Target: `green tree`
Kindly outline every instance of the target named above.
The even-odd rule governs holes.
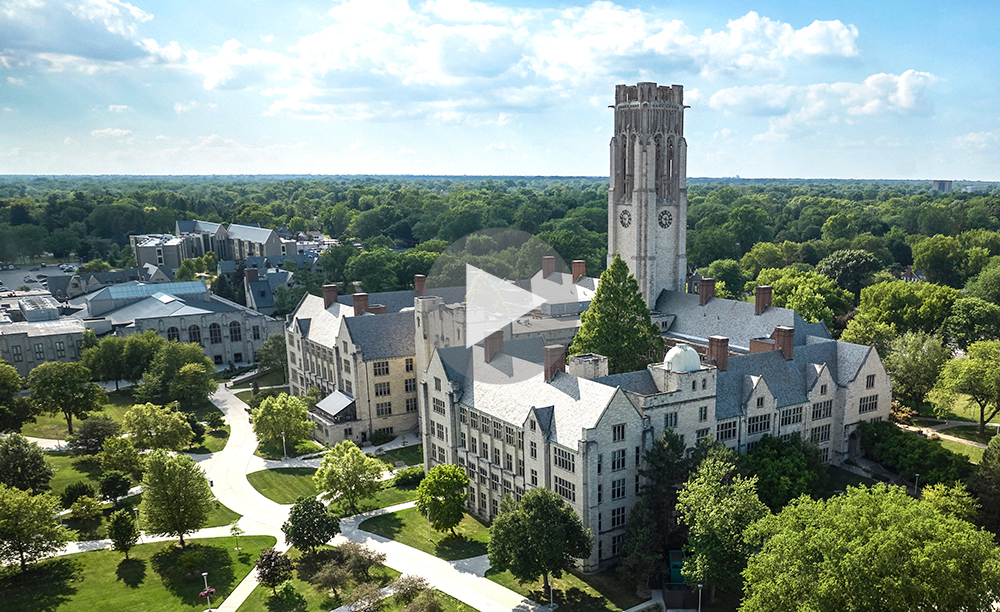
[[[599,285],[589,308],[581,316],[581,326],[570,348],[570,354],[595,353],[608,357],[610,373],[614,374],[639,370],[662,353],[663,341],[649,315],[649,308],[640,294],[638,284],[623,260],[617,254],[610,266],[601,276]]]
[[[1000,532],[1000,436],[995,435],[990,440],[977,469],[970,483],[970,489],[976,496],[980,505],[977,523],[994,533]]]
[[[853,296],[837,286],[835,282],[824,275],[791,267],[778,269],[772,268],[762,270],[755,280],[747,284],[746,289],[750,294],[759,286],[769,285],[773,288],[772,301],[774,306],[791,308],[796,296],[802,300],[811,295],[817,295],[822,298],[822,305],[835,315],[845,314],[852,308]],[[822,317],[813,317],[813,321],[822,320]],[[800,312],[804,319],[808,316]]]
[[[633,581],[641,585],[647,583],[648,579],[663,566],[663,555],[657,541],[656,524],[650,496],[644,494],[634,505],[629,514],[621,550],[621,561],[617,569],[618,575],[624,579]]]
[[[125,379],[135,384],[142,379],[145,373],[149,369],[161,348],[167,345],[167,341],[153,330],[148,330],[140,334],[127,335],[123,355],[123,361],[126,366]]]
[[[756,244],[770,240],[772,235],[767,212],[761,208],[751,204],[745,204],[731,210],[724,228],[734,237],[740,253],[746,253]]]
[[[988,610],[997,596],[997,583],[1000,578],[1000,556],[991,535],[960,519],[940,514],[932,504],[911,498],[904,489],[880,484],[870,487],[848,488],[847,494],[825,500],[797,499],[778,514],[768,516],[750,528],[746,539],[761,551],[751,557],[744,572],[745,593],[740,612],[774,612],[792,610],[814,610],[818,612],[908,612],[912,610]]]
[[[743,270],[739,263],[732,259],[720,259],[712,262],[708,267],[705,275],[725,284],[734,298],[742,297],[745,284],[748,280],[744,274]]]
[[[339,589],[345,588],[350,580],[350,575],[347,570],[335,561],[329,561],[320,568],[310,579],[310,583],[320,590],[326,592],[332,592],[335,597]]]
[[[197,272],[196,266],[192,258],[183,260],[175,273],[175,282],[193,281]]]
[[[308,412],[305,403],[297,397],[282,393],[275,397],[269,397],[263,400],[258,407],[252,410],[253,422],[253,429],[258,439],[263,443],[282,440],[283,432],[286,441],[294,444],[306,438],[316,425],[308,417]]]
[[[59,551],[72,538],[72,532],[59,524],[56,499],[49,494],[32,495],[30,492],[0,484],[0,561],[4,564],[18,562],[22,572],[27,568],[27,564]]]
[[[268,548],[261,551],[260,555],[255,564],[257,573],[258,582],[272,588],[272,593],[276,594],[277,587],[282,583],[292,578],[293,568],[293,564],[286,554],[280,552],[273,548]]]
[[[890,354],[892,342],[898,337],[896,331],[892,325],[880,321],[872,315],[861,313],[851,318],[840,337],[841,341],[855,344],[873,346],[881,356]]]
[[[72,514],[74,519],[84,523],[93,521],[101,515],[101,504],[93,497],[85,495],[77,498],[71,505]]]
[[[91,371],[79,363],[55,362],[46,362],[34,368],[29,374],[28,385],[31,390],[31,398],[41,412],[53,415],[62,413],[65,417],[69,434],[73,434],[73,417],[83,419],[92,412],[99,410],[108,399],[102,388],[92,381]]]
[[[913,332],[893,340],[890,353],[884,358],[885,369],[892,376],[894,396],[901,400],[913,402],[919,405],[933,388],[942,369],[951,356],[951,349],[938,338],[921,332]]]
[[[939,409],[949,408],[958,393],[968,395],[976,404],[979,410],[979,434],[984,433],[986,423],[991,421],[1000,410],[1000,340],[976,342],[969,347],[966,356],[950,360],[946,363],[939,376],[935,389],[938,393]]]
[[[778,269],[783,268],[786,262],[783,252],[777,245],[769,242],[759,242],[752,247],[747,253],[743,255],[740,261],[740,265],[746,277],[750,279],[756,279],[762,270],[767,269]]]
[[[384,466],[379,460],[364,454],[351,440],[345,440],[337,445],[323,457],[320,467],[312,478],[318,490],[327,492],[330,499],[345,504],[352,514],[358,513],[358,504],[361,500],[374,497],[381,489],[380,477]]]
[[[280,371],[282,374],[282,382],[287,381],[287,351],[286,342],[284,334],[271,334],[262,344],[256,354],[256,358],[260,366],[265,369],[271,371]]]
[[[1000,262],[995,262],[990,264],[968,283],[967,288],[967,295],[971,297],[977,297],[995,304],[1000,305]]]
[[[126,338],[114,336],[108,336],[100,341],[97,345],[91,348],[84,348],[82,356],[82,364],[90,370],[96,381],[107,382],[114,381],[118,391],[119,381],[126,379],[128,368],[124,360],[125,354]]]
[[[339,518],[331,513],[315,496],[311,497],[302,496],[294,503],[289,513],[288,520],[281,526],[286,542],[303,551],[312,552],[317,548],[329,542],[340,532]]]
[[[187,455],[170,455],[166,450],[156,449],[146,459],[146,470],[142,482],[143,492],[140,510],[144,527],[149,534],[179,536],[181,548],[185,547],[184,536],[204,526],[214,503],[214,498],[203,470]]]
[[[342,245],[329,248],[323,252],[319,258],[318,265],[325,273],[327,277],[335,282],[348,282],[351,280],[348,276],[347,270],[351,260],[359,254],[359,250],[350,245]]]
[[[975,521],[980,509],[980,505],[962,482],[956,482],[953,487],[942,483],[937,483],[923,488],[920,492],[921,499],[931,505],[936,510],[944,515],[971,522]]]
[[[804,440],[797,434],[793,434],[790,440],[786,441],[766,434],[752,450],[739,457],[738,463],[742,471],[749,476],[756,476],[758,496],[763,503],[773,511],[779,510],[791,500],[802,495],[818,495],[825,487],[829,477],[827,465],[823,461],[818,448],[813,444]]]
[[[928,282],[957,288],[964,286],[966,267],[966,252],[957,238],[938,234],[932,237],[926,238],[913,246],[914,268],[923,271]]]
[[[352,212],[345,203],[341,202],[334,206],[326,208],[319,214],[319,222],[325,234],[335,238],[341,236],[346,230],[352,219]]]
[[[393,266],[393,254],[386,248],[375,248],[377,249],[363,251],[348,262],[346,273],[349,278],[360,281],[363,288],[370,293],[395,289],[396,275]]]
[[[99,484],[102,498],[113,503],[116,507],[119,500],[127,495],[131,488],[131,480],[125,473],[115,470],[103,472],[100,478]]]
[[[515,504],[508,495],[503,501],[490,529],[490,540],[488,544],[489,563],[497,571],[509,570],[520,583],[534,582],[541,574],[545,591],[549,590],[549,575],[557,578],[574,567],[576,560],[590,556],[594,538],[574,510],[554,492],[543,488],[532,488]]]
[[[872,320],[890,325],[899,333],[922,331],[929,334],[937,333],[950,315],[954,302],[962,296],[958,290],[926,282],[908,283],[900,280],[883,282],[869,286],[862,290],[858,310],[860,314],[872,316]]]
[[[105,441],[103,448],[98,457],[102,471],[109,471],[116,470],[132,476],[136,480],[141,478],[143,467],[143,461],[131,440],[124,437],[115,437]]]
[[[678,507],[682,524],[688,527],[689,537],[686,549],[687,554],[682,573],[689,585],[702,584],[713,589],[718,588],[725,590],[737,589],[740,582],[740,573],[754,549],[744,541],[743,535],[747,527],[768,514],[767,508],[758,497],[756,489],[757,477],[745,478],[737,473],[736,465],[726,456],[713,452],[702,462],[684,485],[678,496]]]
[[[178,402],[183,409],[193,410],[201,404],[207,401],[209,396],[217,390],[218,384],[214,378],[215,368],[209,369],[205,363],[187,363],[180,368],[170,385],[170,397]]]
[[[409,604],[415,600],[420,594],[426,591],[431,587],[429,583],[424,577],[413,575],[401,575],[392,584],[393,593],[395,600],[404,604]]]
[[[88,417],[81,421],[75,434],[67,438],[67,443],[70,449],[76,453],[93,455],[101,451],[106,440],[118,436],[121,431],[121,425],[103,413]]]
[[[23,490],[29,490],[38,493],[49,489],[51,480],[56,472],[37,443],[30,442],[23,436],[17,433],[13,433],[0,439],[0,484]]]
[[[109,518],[107,528],[108,538],[112,541],[113,549],[124,553],[127,560],[129,557],[129,552],[137,544],[140,534],[133,517],[127,509],[121,509],[112,513]]]
[[[850,214],[836,214],[829,217],[822,225],[822,237],[824,241],[831,242],[835,242],[839,240],[848,241],[853,240],[856,236],[859,228]]]
[[[19,431],[26,422],[35,422],[35,417],[38,413],[38,409],[33,402],[21,397],[20,393],[25,382],[14,367],[0,359],[0,432],[8,432]]]
[[[843,289],[858,297],[861,290],[870,280],[870,276],[882,268],[881,262],[872,254],[863,250],[849,249],[834,252],[819,262],[816,269],[817,272],[833,280]]]
[[[668,550],[681,547],[684,540],[684,528],[678,524],[677,506],[677,496],[681,486],[688,478],[704,451],[704,447],[699,447],[698,452],[694,454],[688,454],[683,439],[671,429],[666,429],[645,452],[643,458],[643,466],[640,471],[644,484],[642,490],[643,497],[648,499],[654,522],[654,536],[646,545],[651,552],[665,559]]]
[[[167,406],[160,406],[150,403],[133,405],[125,414],[123,420],[123,430],[130,436],[130,440],[137,449],[152,449],[181,450],[189,445],[194,435],[185,415]]]
[[[955,301],[951,313],[946,323],[950,335],[964,351],[971,343],[982,340],[994,340],[1000,338],[1000,306],[976,297],[963,297]]]
[[[61,506],[65,509],[70,509],[76,501],[82,497],[96,498],[97,493],[93,485],[89,481],[80,480],[69,483],[60,495],[60,500]]]
[[[454,529],[461,521],[464,515],[464,506],[469,494],[464,491],[469,485],[469,479],[463,468],[452,464],[444,464],[432,467],[419,485],[417,491],[417,508],[423,514],[427,515],[433,528],[439,531],[450,530],[454,534]]]
[[[180,388],[174,388],[174,383],[183,368],[190,364],[202,365],[207,373],[215,373],[215,365],[204,353],[202,347],[196,343],[168,342],[160,347],[148,369],[143,373],[142,382],[134,391],[134,396],[141,401],[166,403],[179,399],[173,395],[175,391],[188,391],[187,387],[182,383]]]

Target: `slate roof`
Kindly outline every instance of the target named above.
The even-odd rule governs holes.
[[[207,314],[240,310],[240,307],[217,298],[207,301],[198,300],[186,301],[182,297],[161,293],[156,294],[129,305],[101,314],[101,316],[108,318],[115,324],[128,324],[138,319],[161,318]]]
[[[233,261],[226,260],[218,262],[218,274],[235,274],[237,267],[237,262]]]
[[[63,275],[59,276],[53,276],[48,278],[48,290],[55,296],[64,296],[73,276],[71,275]]]
[[[328,309],[323,309],[324,302],[322,297],[306,294],[292,315],[292,325],[297,323],[305,337],[326,347],[334,347],[339,332],[342,317],[353,316],[353,309],[336,302]],[[411,347],[413,341],[411,336]]]
[[[660,392],[648,369],[643,370],[606,376],[593,379],[596,382],[613,387],[621,387],[623,390],[635,393],[639,395],[653,395]]]
[[[415,331],[414,317],[413,312],[379,314],[367,314],[342,318],[342,325],[346,325],[353,343],[360,345],[364,361],[403,357],[415,355],[414,335]]]
[[[449,380],[464,383],[473,349],[461,345],[450,347],[437,349]],[[503,352],[507,355],[537,364],[543,364],[545,343],[543,338],[539,337],[523,338],[505,340]],[[477,345],[482,347],[482,342]]]
[[[216,234],[221,226],[221,224],[196,220],[178,220],[176,223],[176,230],[179,234],[192,233],[206,233]]]
[[[235,224],[231,224],[228,228],[228,238],[236,240],[244,240],[257,243],[264,243],[274,234],[274,230],[247,225]]]
[[[398,291],[369,293],[369,305],[381,304],[387,306],[387,313],[395,313],[407,307],[412,308],[417,294],[415,290],[402,290]],[[443,288],[427,289],[426,294],[431,295],[441,296],[446,304],[456,303],[464,301],[465,295],[464,287]],[[339,302],[353,308],[353,294],[349,295],[342,295],[337,298]]]

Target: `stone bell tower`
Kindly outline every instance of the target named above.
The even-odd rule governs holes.
[[[640,290],[651,310],[661,290],[684,291],[687,270],[686,255],[686,142],[683,136],[683,85],[660,86],[645,81],[634,86],[616,85],[614,112],[614,133],[610,145],[611,156],[608,213],[608,263],[619,253],[638,281]]]

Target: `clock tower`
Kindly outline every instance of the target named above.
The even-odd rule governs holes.
[[[687,271],[686,254],[686,142],[683,136],[683,89],[682,85],[662,86],[646,82],[635,86],[617,85],[614,109],[614,131],[610,146],[610,186],[608,198],[608,263],[618,253],[628,265],[648,306],[652,309],[661,290],[684,291]]]

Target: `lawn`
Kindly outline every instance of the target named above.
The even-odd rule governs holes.
[[[233,385],[233,389],[251,389],[255,380],[260,388],[284,385],[288,383],[284,379],[283,372],[277,371],[270,371],[265,374],[252,380],[241,383],[237,385]]]
[[[821,495],[825,498],[831,497],[838,491],[845,491],[848,486],[856,487],[862,485],[870,486],[877,483],[875,480],[861,476],[847,470],[833,466],[829,466],[829,479],[826,489]]]
[[[362,500],[358,505],[359,513],[367,512],[373,510],[383,508],[416,500],[417,496],[416,490],[416,486],[404,487],[389,486],[389,481],[387,481],[384,488],[372,499]],[[349,512],[348,508],[338,507],[341,512],[346,516]]]
[[[106,550],[73,554],[37,563],[22,574],[12,565],[0,573],[0,597],[4,612],[37,612],[41,610],[65,612],[90,612],[94,610],[141,610],[145,612],[174,612],[178,610],[202,611],[207,602],[198,596],[203,588],[202,571],[207,571],[210,586],[216,589],[213,606],[222,601],[251,570],[260,550],[275,545],[276,539],[269,536],[245,536],[240,538],[241,551],[236,551],[234,538],[193,539],[183,551],[172,542],[139,545],[130,552],[130,559],[125,561],[123,553]]]
[[[968,444],[949,440],[941,439],[937,441],[945,448],[955,453],[967,456],[972,463],[978,464],[981,460],[985,449]]]
[[[302,440],[294,444],[290,442],[287,445],[288,457],[296,457],[313,454],[324,450],[324,448],[312,440]],[[260,444],[254,454],[265,459],[278,460],[284,458],[282,440],[278,440]]]
[[[235,396],[245,403],[249,405],[250,400],[253,394],[252,390],[245,390],[243,391],[239,391],[234,393]],[[288,394],[290,391],[289,387],[285,386],[273,388],[272,390],[277,394],[284,393]]]
[[[45,453],[46,458],[52,465],[56,472],[50,483],[52,492],[58,497],[70,483],[87,480],[96,490],[99,486],[99,479],[102,473],[98,463],[88,456],[74,456],[68,451],[56,451]]]
[[[109,504],[103,511],[99,518],[87,521],[82,521],[72,518],[72,515],[67,515],[64,519],[65,524],[70,528],[78,531],[78,539],[83,541],[107,538],[106,522],[109,517],[116,509]],[[233,511],[216,500],[215,505],[210,511],[203,528],[226,526],[239,519],[241,515]],[[130,510],[141,503],[141,494],[119,500],[119,507]]]
[[[193,454],[205,454],[217,452],[223,450],[229,438],[230,432],[230,425],[224,425],[223,428],[207,431],[204,436],[204,440],[200,445],[189,447],[185,452]]]
[[[402,461],[408,466],[415,466],[423,464],[423,451],[422,444],[405,446],[401,448],[386,451],[385,455],[395,461]]]
[[[370,518],[361,523],[360,529],[391,539],[449,561],[479,556],[487,553],[486,545],[489,539],[489,531],[487,525],[465,513],[461,522],[455,529],[456,535],[446,532],[438,532],[429,528],[425,518],[415,507],[397,512]]]
[[[598,574],[588,575],[573,571],[553,580],[554,598],[560,609],[575,612],[596,612],[625,610],[646,600],[635,595],[636,585],[633,580],[620,580],[612,569]],[[547,592],[543,593],[543,582],[539,580],[533,583],[521,584],[508,572],[498,572],[491,569],[486,574],[487,578],[539,603],[549,603],[549,596]]]
[[[312,477],[316,470],[312,468],[278,468],[254,472],[247,475],[247,479],[256,490],[269,499],[281,504],[292,504],[301,496],[315,496],[317,492]]]
[[[993,427],[987,426],[982,434],[980,434],[978,426],[974,425],[963,425],[939,430],[939,433],[956,437],[984,444],[989,444],[990,440],[997,434],[997,428]]]

